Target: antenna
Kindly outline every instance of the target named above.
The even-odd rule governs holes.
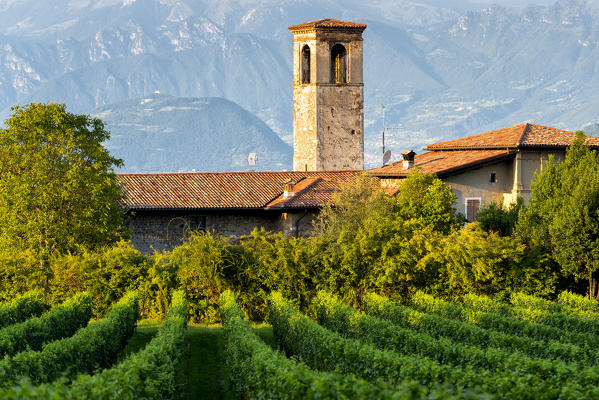
[[[383,167],[386,163],[387,164],[391,157],[391,150],[388,150],[383,153]]]
[[[383,165],[384,165],[389,161],[391,154],[389,151],[387,155],[387,153],[385,150],[385,106],[381,104],[382,114],[382,147],[383,161]]]
[[[385,151],[385,106],[383,105],[381,105],[382,113],[382,152],[384,155]]]

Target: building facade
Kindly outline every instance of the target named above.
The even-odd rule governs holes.
[[[526,203],[531,197],[531,186],[536,172],[541,172],[551,156],[556,161],[563,159],[567,148],[575,138],[576,133],[549,127],[531,124],[522,124],[502,129],[449,141],[436,143],[427,146],[424,153],[412,156],[412,162],[401,161],[367,171],[373,175],[379,177],[384,187],[398,187],[403,179],[417,167],[424,173],[434,173],[450,186],[456,197],[455,209],[466,216],[468,221],[476,221],[476,213],[482,205],[495,202],[508,206],[521,196]],[[586,145],[599,147],[599,138],[586,136]]]
[[[238,237],[249,234],[255,228],[282,233],[288,237],[309,235],[312,231],[312,221],[323,205],[328,203],[343,184],[350,184],[363,172],[359,171],[330,171],[326,172],[264,172],[125,174],[118,175],[119,183],[124,193],[123,205],[127,208],[132,245],[144,253],[167,250],[179,245],[192,230],[208,231],[225,236]]]

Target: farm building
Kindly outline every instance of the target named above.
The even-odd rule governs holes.
[[[535,171],[540,171],[552,153],[558,159],[563,158],[567,147],[576,135],[572,132],[531,124],[524,124],[427,146],[424,153],[404,152],[404,160],[364,171],[364,142],[362,34],[367,25],[330,19],[323,19],[289,27],[293,37],[294,147],[294,171],[264,172],[135,174],[121,174],[118,178],[125,194],[124,203],[128,211],[133,245],[143,252],[168,249],[177,246],[190,230],[205,229],[228,236],[238,236],[250,233],[256,227],[283,232],[287,235],[305,235],[311,232],[314,216],[341,186],[365,172],[380,179],[383,186],[391,193],[416,166],[426,173],[434,173],[450,185],[457,198],[455,208],[473,222],[482,204],[492,201],[513,202],[519,194],[528,200]],[[599,147],[599,137],[587,137],[587,144]]]

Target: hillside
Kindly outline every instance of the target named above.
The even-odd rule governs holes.
[[[92,116],[102,119],[111,134],[111,138],[107,146],[113,155],[125,160],[125,166],[118,172],[140,172],[227,171],[248,171],[248,153],[255,152],[258,156],[258,164],[252,168],[262,170],[274,170],[291,169],[292,161],[291,147],[286,144],[262,121],[233,102],[220,98],[180,98],[159,94],[155,94],[139,99],[127,100],[93,109]]]
[[[526,122],[531,122],[574,130],[598,121],[595,111],[599,105],[599,75],[595,67],[599,61],[599,3],[595,0],[560,0],[549,6],[511,7],[494,6],[485,8],[472,2],[425,0],[377,0],[373,2],[288,0],[277,2],[262,0],[107,0],[100,2],[65,0],[55,1],[11,0],[0,3],[0,110],[4,117],[11,104],[35,101],[66,102],[74,112],[88,112],[100,106],[132,98],[141,98],[158,90],[178,97],[222,97],[235,102],[265,121],[283,140],[290,144],[292,127],[291,40],[287,25],[328,16],[366,22],[364,57],[365,81],[366,161],[371,166],[378,160],[381,125],[381,105],[386,105],[386,125],[394,127],[386,140],[395,155],[408,148],[420,149],[425,144]]]

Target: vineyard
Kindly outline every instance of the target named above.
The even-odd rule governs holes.
[[[132,292],[125,295],[100,320],[92,320],[92,297],[85,293],[79,294],[59,305],[49,308],[40,293],[29,293],[0,306],[0,399],[180,399],[183,385],[177,377],[179,371],[210,361],[205,350],[217,354],[226,373],[227,395],[216,398],[261,399],[582,399],[599,398],[599,302],[567,292],[561,293],[555,302],[524,294],[512,294],[509,303],[478,295],[465,295],[460,302],[450,302],[419,292],[412,296],[409,304],[400,304],[373,293],[364,298],[364,311],[357,311],[330,293],[320,292],[305,313],[276,291],[267,297],[268,322],[276,340],[269,343],[245,317],[232,291],[224,291],[220,300],[222,352],[214,342],[199,350],[186,342],[189,309],[183,291],[174,291],[167,316],[151,337],[130,354],[124,354],[125,347],[134,339],[139,315],[139,294]],[[185,354],[197,354],[195,358],[182,362]]]

